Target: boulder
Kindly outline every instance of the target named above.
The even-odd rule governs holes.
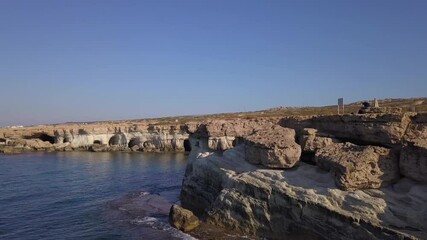
[[[135,145],[130,148],[131,150],[132,151],[137,152],[135,151],[139,151],[140,147],[139,145]]]
[[[169,223],[174,227],[184,232],[189,232],[195,229],[200,225],[200,221],[199,220],[191,211],[174,204],[174,205],[171,206],[169,214]]]
[[[315,156],[315,160],[318,166],[322,169],[331,172],[338,187],[344,190],[379,188],[394,182],[399,179],[398,158],[397,154],[389,149],[381,147],[371,146],[360,146],[349,143],[341,143],[337,144],[333,144],[317,150]]]
[[[274,126],[274,127],[258,131],[254,134],[246,137],[244,137],[244,141],[247,161],[253,164],[261,164],[270,168],[291,168],[299,161],[301,154],[301,148],[295,141],[295,130],[278,126]]]
[[[328,137],[326,137],[318,136],[317,130],[312,128],[306,128],[304,129],[303,130],[303,134],[299,141],[303,151],[308,152],[314,152],[318,149],[323,148],[334,143],[340,142],[338,140]]]
[[[67,151],[65,150],[70,148],[70,143],[68,142],[63,142],[65,143],[60,143],[54,144],[54,149],[57,151]]]
[[[53,148],[53,146],[50,142],[46,141],[43,141],[39,139],[27,139],[29,140],[25,140],[25,146],[32,148],[36,150],[48,150],[52,148]]]
[[[215,150],[223,151],[233,148],[233,143],[235,139],[234,137],[229,137],[226,136],[222,137],[209,137],[208,140],[208,145],[210,150],[212,150],[217,151]]]
[[[89,151],[96,152],[104,152],[109,151],[109,146],[106,144],[94,144],[89,147]]]

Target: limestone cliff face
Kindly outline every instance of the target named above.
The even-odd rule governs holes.
[[[55,143],[64,143],[69,142],[71,146],[76,148],[89,146],[93,144],[107,144],[110,146],[122,146],[145,151],[174,151],[172,150],[180,151],[184,151],[184,142],[189,136],[183,129],[163,128],[158,129],[152,128],[140,128],[136,129],[113,129],[115,130],[108,129],[101,133],[97,131],[91,132],[92,131],[80,130],[76,131],[72,130],[55,131]]]
[[[259,130],[266,128],[266,126],[272,126],[279,121],[279,119],[273,118],[261,118],[257,119],[241,119],[219,120],[215,120],[203,122],[192,122],[186,123],[186,127],[189,134],[195,139],[202,139],[207,140],[208,145],[208,149],[215,151],[222,151],[233,148],[239,141],[241,137],[247,136],[252,134]]]
[[[185,145],[191,146],[187,143],[189,136],[184,125],[161,125],[159,126],[147,124],[106,124],[101,123],[90,125],[67,125],[49,126],[34,128],[25,128],[14,131],[7,129],[3,129],[1,133],[5,140],[5,145],[26,151],[33,150],[70,151],[76,149],[84,149],[108,151],[124,150],[143,151],[181,151],[188,150]],[[39,143],[35,144],[35,139],[39,142],[43,142],[43,147],[39,147]]]
[[[372,114],[363,115],[296,117],[282,119],[279,123],[282,127],[274,126],[275,121],[263,121],[240,124],[233,122],[212,122],[189,126],[192,149],[184,179],[181,194],[181,201],[183,206],[205,216],[210,223],[246,233],[274,239],[292,238],[296,236],[311,239],[427,239],[427,208],[424,204],[427,199],[427,114]],[[218,139],[224,137],[235,137],[232,148],[212,148],[209,143],[214,138]],[[289,164],[283,164],[286,154],[300,157]],[[300,149],[300,155],[293,151],[287,153],[287,149]],[[272,166],[270,161],[276,161]]]
[[[391,187],[374,190],[343,191],[336,187],[333,177],[325,171],[321,171],[315,166],[302,163],[296,168],[292,170],[280,170],[266,169],[260,166],[247,163],[243,144],[235,148],[225,151],[222,155],[202,152],[193,153],[201,149],[194,149],[186,172],[181,193],[181,202],[184,207],[206,215],[208,221],[212,224],[254,235],[275,239],[282,239],[286,237],[304,237],[312,239],[425,239],[427,235],[427,209],[424,203],[427,199],[427,186],[408,179],[403,179]]]
[[[300,132],[305,128],[314,128],[319,132],[326,136],[332,136],[339,139],[357,144],[368,145],[374,145],[390,147],[400,144],[403,137],[411,121],[411,116],[414,114],[374,114],[352,115],[342,115],[303,117],[289,117],[281,120],[280,125],[286,127],[293,128]]]

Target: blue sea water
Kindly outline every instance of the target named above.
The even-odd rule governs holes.
[[[61,152],[57,153],[33,153],[17,155],[0,155],[0,239],[187,239],[192,238],[170,227],[167,222],[167,213],[169,204],[177,202],[188,157],[183,153],[163,153],[159,154],[141,153],[101,153],[79,152]]]

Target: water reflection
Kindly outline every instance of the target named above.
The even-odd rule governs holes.
[[[60,152],[56,153],[34,153],[8,156],[0,155],[0,217],[0,239],[60,239],[66,236],[71,239],[127,239],[135,233],[125,228],[118,228],[102,217],[103,206],[108,202],[122,197],[130,192],[141,191],[156,194],[171,203],[178,201],[181,184],[187,161],[185,153],[109,153],[73,152]],[[150,230],[142,229],[138,234],[138,239],[148,239]]]

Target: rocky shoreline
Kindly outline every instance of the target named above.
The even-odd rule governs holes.
[[[427,182],[424,177],[427,173],[427,114],[370,114],[360,115],[298,117],[284,118],[277,122],[261,122],[255,127],[233,122],[223,122],[218,125],[212,123],[197,129],[189,136],[192,143],[192,150],[183,183],[181,194],[182,206],[191,210],[211,224],[239,231],[246,234],[273,239],[283,239],[284,235],[292,238],[296,236],[308,239],[427,239]],[[233,137],[239,140],[234,148],[223,151],[212,151],[208,139],[213,136],[219,138]]]
[[[427,143],[427,113],[404,113],[400,114],[373,114],[310,116],[298,117],[212,120],[174,124],[127,123],[84,125],[61,125],[27,129],[0,129],[0,152],[43,151],[133,151],[138,152],[191,151],[180,197],[183,208],[191,210],[206,223],[246,234],[271,239],[281,239],[285,236],[297,239],[427,239]]]

